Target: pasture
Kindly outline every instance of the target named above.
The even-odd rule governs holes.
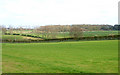
[[[84,31],[83,33],[83,37],[87,37],[96,36],[103,36],[114,35],[118,35],[118,31]],[[25,36],[24,37],[19,35],[20,36],[15,35],[17,36],[13,35],[3,35],[3,37],[2,38],[6,40],[7,39],[14,40],[16,37],[16,40],[26,40],[24,39],[28,40],[29,37],[26,36],[27,37],[26,39]],[[58,33],[54,34],[56,35],[56,38],[67,38],[71,37],[69,34],[69,32],[64,32],[62,33]],[[42,37],[42,34],[40,33],[35,33],[31,31],[27,31],[23,30],[22,33],[23,34],[28,34],[34,36]],[[16,33],[20,34],[20,32],[18,31],[14,31],[14,33]],[[36,39],[34,38],[29,38],[32,39]],[[41,39],[37,39],[35,40],[39,40]]]
[[[102,41],[83,41],[67,42],[63,42],[45,43],[3,43],[2,45],[3,49],[2,50],[2,58],[3,58],[2,62],[3,70],[2,68],[3,73],[117,73],[118,71],[118,40],[106,40]]]
[[[84,37],[95,36],[103,36],[114,35],[118,35],[118,31],[84,31],[83,34]],[[58,33],[56,34],[56,38],[65,38],[63,37],[67,38],[70,37],[69,32],[64,32],[62,33]],[[30,33],[27,34],[36,35],[42,37],[42,34]]]
[[[15,40],[15,39],[20,41],[33,40],[42,40],[39,38],[35,38],[29,37],[18,35],[2,35],[2,40]]]
[[[83,31],[83,36],[87,37],[88,36],[103,36],[114,35],[118,35],[118,31],[85,31],[84,33]]]

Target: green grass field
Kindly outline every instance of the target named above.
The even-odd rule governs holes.
[[[114,35],[118,35],[118,31],[86,31],[84,32],[83,33],[84,38],[85,37],[94,36],[103,36]],[[65,38],[63,37],[67,38],[70,37],[69,32],[64,32],[66,33],[58,33],[56,34],[56,38]],[[35,33],[31,31],[23,31],[22,34],[27,34],[37,36],[42,37],[42,34]],[[21,33],[19,31],[15,31],[15,33]]]
[[[2,35],[2,39],[5,40],[16,40],[14,39],[21,41],[19,40],[23,41],[32,39],[33,40],[41,40],[41,39],[29,37],[18,35]]]
[[[99,36],[103,36],[114,35],[118,35],[118,31],[87,31],[82,34],[85,36],[97,36],[95,35]]]
[[[16,40],[26,40],[21,36],[9,35],[2,35],[2,39],[5,40],[9,40],[7,39],[14,40],[16,37]]]
[[[3,50],[2,49],[3,55],[2,53],[3,63],[3,70],[2,68],[3,73],[117,73],[118,71],[118,41],[116,40],[106,40],[102,41],[83,41],[67,42],[41,43],[4,43],[2,44]]]
[[[83,33],[84,38],[85,37],[94,36],[103,36],[114,35],[118,35],[118,31],[86,31],[84,32]],[[67,33],[57,33],[56,38],[65,38],[63,37],[67,38],[70,37],[69,32],[65,32]],[[30,34],[33,35],[37,35],[34,33]],[[42,34],[39,34],[40,37],[42,37]],[[28,32],[28,34],[29,34],[29,33]]]
[[[103,36],[114,35],[118,35],[118,31],[86,31],[84,32],[83,33],[84,38],[85,37],[96,36]],[[65,35],[66,38],[70,37],[69,33],[59,33],[57,36],[57,38],[64,38]]]

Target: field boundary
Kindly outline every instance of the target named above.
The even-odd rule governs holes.
[[[118,40],[120,37],[120,35],[115,35],[101,36],[95,36],[89,37],[85,37],[73,38],[75,37],[67,38],[62,38],[48,39],[43,38],[36,36],[30,35],[20,34],[22,35],[18,34],[15,34],[15,33],[12,35],[17,35],[29,37],[36,38],[40,38],[44,40],[35,40],[29,39],[31,40],[9,40],[11,39],[3,40],[2,38],[2,42],[5,43],[32,43],[45,42],[55,42],[68,41],[85,41],[98,40]],[[12,34],[8,34],[8,33],[5,35],[10,35]]]

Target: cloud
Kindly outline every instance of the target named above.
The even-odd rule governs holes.
[[[118,0],[114,1],[116,0],[1,0],[0,3],[0,16],[1,24],[13,24],[22,25],[20,24],[26,25],[31,24],[38,25],[59,24],[116,24],[118,20],[117,21],[118,12],[117,8]]]

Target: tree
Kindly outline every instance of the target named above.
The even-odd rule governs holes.
[[[41,34],[40,28],[34,28],[33,32],[38,36]]]
[[[13,32],[13,27],[11,26],[9,26],[9,32],[12,36]]]
[[[7,31],[7,30],[3,25],[2,27],[2,34],[4,35]]]
[[[81,28],[78,26],[74,25],[70,27],[70,36],[74,38],[78,38],[83,36],[83,32]]]
[[[23,33],[23,28],[21,27],[19,28],[20,32],[20,35],[24,34]]]
[[[114,25],[114,30],[120,30],[120,25]]]

